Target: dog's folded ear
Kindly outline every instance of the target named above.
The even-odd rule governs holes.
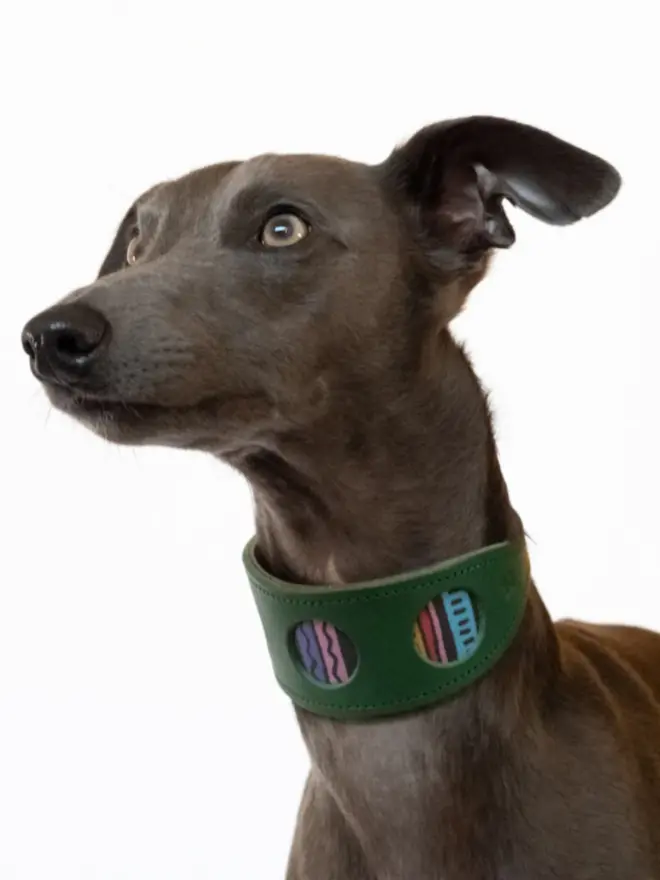
[[[127,248],[129,243],[132,231],[135,226],[137,215],[136,205],[134,204],[126,213],[117,230],[113,242],[104,259],[98,274],[99,278],[124,268],[128,265],[126,261]]]
[[[424,232],[433,236],[439,245],[466,254],[510,246],[516,238],[501,203],[506,200],[544,222],[556,225],[571,224],[602,209],[617,195],[621,182],[618,172],[605,161],[542,130],[505,119],[477,116],[443,122],[422,129],[401,147],[397,148],[379,168],[390,191],[415,211],[425,227]]]

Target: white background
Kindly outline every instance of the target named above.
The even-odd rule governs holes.
[[[385,5],[252,2],[243,4],[26,0],[1,14],[2,140],[0,382],[0,877],[4,880],[275,880],[282,876],[307,760],[290,708],[276,688],[240,563],[240,552],[252,529],[249,493],[237,475],[201,455],[110,447],[48,408],[19,345],[20,329],[29,316],[93,277],[122,215],[136,194],[156,181],[207,163],[271,151],[336,153],[371,163],[423,124],[446,117],[476,113],[500,114],[538,125],[609,158],[625,176],[623,194],[606,212],[576,227],[554,230],[516,213],[517,245],[501,257],[456,326],[493,396],[505,475],[530,535],[535,578],[553,614],[660,625],[658,413],[659,333],[658,206],[660,195],[657,87],[660,71],[650,3],[442,3]]]

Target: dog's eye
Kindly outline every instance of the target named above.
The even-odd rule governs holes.
[[[282,213],[270,218],[263,227],[261,234],[261,243],[267,247],[278,248],[294,245],[303,239],[308,235],[310,228],[306,222],[293,213]]]
[[[133,232],[128,244],[125,258],[128,265],[132,265],[137,262],[139,255],[139,247],[140,237],[139,230],[135,229]]]

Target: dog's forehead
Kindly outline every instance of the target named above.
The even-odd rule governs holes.
[[[197,169],[177,178],[164,181],[152,187],[141,195],[137,203],[139,207],[167,212],[174,206],[182,208],[188,205],[194,205],[212,197],[228,176],[241,163],[233,162],[227,162]]]
[[[334,157],[315,155],[277,155],[267,154],[241,162],[226,163],[204,167],[177,179],[163,183],[143,196],[142,203],[170,211],[175,204],[180,211],[188,206],[214,203],[226,208],[235,204],[243,194],[263,190],[283,198],[312,200],[330,210],[338,210],[343,206],[372,205],[382,201],[382,195],[375,178],[368,166]]]
[[[224,196],[232,201],[239,193],[249,189],[253,190],[261,188],[281,192],[284,197],[289,192],[328,204],[339,203],[348,196],[379,197],[379,192],[370,169],[366,165],[330,156],[301,154],[297,155],[280,155],[266,154],[246,161],[237,166],[225,182]]]

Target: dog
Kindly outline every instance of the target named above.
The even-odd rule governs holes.
[[[21,336],[32,370],[54,405],[113,443],[161,445],[209,452],[246,476],[255,500],[256,544],[264,569],[283,581],[334,588],[414,570],[503,542],[516,546],[527,565],[523,525],[510,503],[498,460],[488,403],[468,358],[448,329],[497,251],[515,243],[506,203],[546,223],[565,226],[597,213],[616,197],[622,180],[611,164],[542,130],[498,117],[468,117],[424,127],[375,166],[315,155],[269,155],[207,167],[147,190],[126,212],[96,280],[30,320]],[[287,867],[287,880],[649,880],[660,877],[660,636],[640,628],[551,620],[526,567],[523,618],[509,647],[489,672],[441,704],[366,722],[338,721],[297,706],[296,711],[311,761]]]

